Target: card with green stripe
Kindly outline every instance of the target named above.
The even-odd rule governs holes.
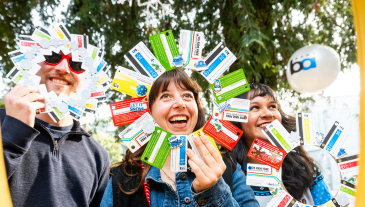
[[[155,56],[161,64],[166,70],[167,71],[174,69],[177,65],[174,61],[181,59],[179,51],[172,32],[171,30],[169,30],[150,36],[149,39],[153,49]]]
[[[272,144],[280,148],[285,150],[287,153],[289,152],[296,147],[299,146],[299,143],[291,138],[290,134],[288,132],[280,122],[276,119],[268,125],[262,130],[264,134]]]
[[[141,160],[160,169],[162,169],[163,166],[171,150],[170,151],[170,146],[168,138],[170,138],[173,134],[169,132],[164,130],[161,128],[156,126],[155,130],[152,135],[142,156],[141,155]]]

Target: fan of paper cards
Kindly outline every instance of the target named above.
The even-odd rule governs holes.
[[[154,55],[142,41],[131,49],[124,57],[134,70],[118,67],[114,78],[111,82],[106,72],[110,69],[110,65],[103,60],[104,50],[88,43],[88,37],[84,35],[70,34],[64,25],[60,25],[48,30],[38,26],[31,36],[19,35],[18,41],[19,49],[8,54],[15,66],[6,76],[13,82],[37,87],[46,100],[46,108],[39,113],[47,113],[56,122],[69,115],[78,122],[83,112],[95,113],[97,103],[105,100],[105,92],[109,87],[135,98],[116,102],[110,104],[112,118],[115,126],[131,124],[118,135],[124,144],[133,153],[146,144],[141,160],[158,168],[162,168],[171,151],[171,172],[186,172],[190,170],[187,161],[186,148],[192,149],[199,157],[203,159],[193,141],[194,136],[206,135],[219,153],[215,140],[230,150],[234,148],[244,132],[230,122],[248,122],[250,100],[235,98],[234,97],[251,90],[242,68],[224,76],[223,74],[237,58],[226,46],[220,42],[203,60],[202,51],[205,41],[203,32],[180,30],[179,48],[170,30],[149,37]],[[329,152],[336,161],[338,165],[342,176],[341,187],[335,198],[329,201],[334,206],[343,206],[354,202],[355,187],[358,170],[358,156],[346,153],[342,146],[348,135],[348,129],[335,122],[326,135],[317,132],[316,119],[315,114],[305,113],[297,113],[297,132],[289,134],[279,121],[275,120],[263,129],[270,143],[255,138],[248,155],[264,164],[248,164],[247,171],[247,185],[269,187],[273,196],[269,206],[299,206],[304,205],[294,199],[283,189],[281,181],[281,165],[286,155],[298,145],[315,145]],[[175,135],[159,127],[151,115],[147,97],[154,81],[165,72],[177,67],[194,70],[204,77],[209,83],[215,97],[213,110],[213,114],[204,127],[188,135]],[[41,67],[37,63],[45,61],[45,57],[60,52],[66,55],[72,53],[72,61],[82,63],[81,68],[85,70],[84,74],[85,79],[82,83],[82,88],[77,89],[77,93],[72,93],[68,96],[62,93],[57,96],[54,91],[48,92],[46,86],[40,83],[41,78],[36,75]]]
[[[110,107],[113,120],[115,126],[131,124],[118,135],[124,144],[133,153],[146,144],[141,160],[158,168],[162,168],[171,151],[171,172],[184,172],[189,171],[185,149],[190,148],[201,158],[202,158],[193,141],[194,136],[207,135],[214,146],[218,149],[214,140],[227,148],[232,150],[240,138],[243,132],[229,121],[248,122],[250,101],[233,97],[251,90],[242,68],[226,75],[221,76],[237,58],[223,43],[219,43],[208,55],[204,60],[202,56],[202,50],[204,43],[204,33],[195,31],[181,30],[179,44],[177,45],[171,30],[169,30],[149,37],[154,55],[142,41],[134,47],[124,56],[128,63],[133,67],[134,71],[119,66],[110,88],[135,97],[131,99],[111,103]],[[281,164],[287,154],[298,145],[316,145],[328,151],[336,160],[341,171],[342,181],[340,190],[336,197],[327,203],[332,202],[334,206],[343,205],[354,201],[354,181],[358,172],[357,155],[348,155],[341,147],[345,140],[348,133],[337,121],[325,137],[322,133],[317,133],[316,120],[312,114],[306,113],[297,113],[297,133],[289,134],[279,121],[274,121],[263,130],[270,141],[270,144],[259,139],[255,140],[248,155],[262,162],[265,165],[249,164],[247,174],[247,184],[255,186],[271,187],[273,198],[268,206],[298,206],[305,205],[295,200],[282,188],[281,177]],[[175,135],[159,127],[150,114],[147,96],[154,81],[163,73],[178,67],[195,70],[209,82],[215,98],[212,116],[203,128],[189,135]]]
[[[78,121],[83,113],[94,113],[97,107],[97,103],[105,100],[105,92],[110,86],[111,81],[106,73],[111,67],[103,60],[104,50],[89,44],[87,35],[70,34],[65,25],[58,25],[57,27],[49,29],[45,29],[41,27],[37,27],[31,36],[25,35],[19,35],[17,44],[21,49],[7,53],[15,65],[6,77],[16,84],[22,84],[32,86],[38,88],[41,94],[45,97],[46,103],[46,107],[36,113],[48,113],[55,123],[67,116],[69,116]],[[66,55],[72,53],[72,61],[81,64],[81,68],[86,71],[83,73],[85,80],[81,83],[83,88],[78,88],[76,93],[71,93],[70,96],[62,93],[57,96],[54,91],[47,91],[45,84],[40,84],[41,78],[36,75],[41,66],[37,64],[46,60],[44,56],[49,56],[60,53]]]
[[[354,205],[357,180],[356,178],[359,170],[358,163],[359,159],[357,154],[348,154],[343,146],[349,134],[349,129],[345,127],[336,121],[330,128],[326,135],[322,133],[317,132],[317,118],[315,114],[309,113],[296,113],[297,131],[290,134],[278,120],[273,121],[262,130],[264,134],[270,142],[270,144],[257,138],[253,142],[248,154],[248,156],[261,162],[266,165],[247,163],[247,184],[253,186],[268,187],[273,198],[267,206],[303,206],[308,207],[312,205],[303,204],[293,198],[288,192],[284,190],[281,181],[281,174],[282,176],[281,166],[286,154],[299,145],[311,145],[316,146],[327,151],[336,162],[338,166],[341,176],[341,185],[339,190],[334,198],[319,206],[345,206],[351,203]]]

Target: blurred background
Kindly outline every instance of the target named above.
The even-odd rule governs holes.
[[[14,1],[0,0],[0,72],[3,78],[0,82],[0,107],[4,108],[3,97],[13,86],[5,77],[13,65],[6,53],[18,49],[15,41],[19,34],[31,34],[36,26],[48,27],[62,22],[72,34],[88,34],[91,45],[104,47],[106,52],[104,58],[113,67],[109,72],[110,78],[114,77],[117,66],[130,67],[122,56],[141,40],[152,50],[148,36],[171,29],[178,44],[180,29],[194,30],[204,32],[206,40],[202,55],[206,56],[220,41],[225,42],[228,48],[237,56],[237,60],[226,73],[243,68],[249,82],[259,82],[268,85],[278,92],[285,112],[293,116],[297,112],[310,112],[318,114],[319,132],[326,133],[335,120],[352,130],[346,145],[346,152],[353,154],[359,152],[359,125],[358,121],[360,84],[359,69],[356,63],[356,41],[350,0],[187,0],[183,1],[153,0],[107,0],[103,1],[97,0],[26,0]],[[287,81],[285,71],[288,60],[294,52],[304,46],[313,44],[325,44],[336,50],[340,54],[342,71],[335,82],[324,91],[308,94],[301,94],[292,90]],[[108,103],[131,98],[119,92],[110,89],[107,93],[108,98],[106,102],[100,105],[96,115],[87,114],[80,120],[83,127],[108,150],[112,163],[120,161],[126,150],[119,142],[117,135],[126,126],[114,127]],[[336,163],[327,161],[332,159],[328,153],[318,148],[308,148],[309,153],[319,164],[332,191],[338,191],[340,178]],[[194,72],[190,75],[199,83],[203,90],[202,96],[208,118],[212,110],[211,92],[206,81]]]

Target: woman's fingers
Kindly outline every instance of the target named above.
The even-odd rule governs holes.
[[[201,138],[197,137],[195,137],[194,140],[194,142],[200,153],[205,161],[208,165],[209,166],[215,165],[217,163],[215,159],[214,159],[209,151],[206,147],[204,143],[202,142]],[[209,140],[207,141],[211,144],[209,141]]]
[[[223,163],[223,162],[222,158],[217,150],[209,140],[210,139],[206,136],[204,135],[200,137],[202,142],[205,146],[209,152],[212,157],[214,158],[217,163]]]
[[[206,177],[210,177],[212,173],[211,169],[202,161],[204,160],[202,160],[191,151],[193,150],[187,149],[186,152],[189,158],[189,160],[191,160],[198,166],[201,171]],[[194,174],[195,172],[193,168]]]

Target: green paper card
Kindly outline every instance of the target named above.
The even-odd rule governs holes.
[[[150,36],[149,39],[153,49],[155,56],[161,64],[166,70],[167,71],[174,69],[175,67],[173,64],[173,59],[178,56],[180,56],[173,34],[171,30],[167,30],[158,34]]]
[[[160,169],[162,169],[163,166],[170,152],[170,145],[168,140],[173,134],[164,130],[161,128],[156,126],[155,130],[153,133],[141,158],[142,161],[154,166]]]
[[[248,91],[250,90],[250,86],[249,85],[246,77],[243,71],[243,69],[239,69],[215,80],[213,84],[210,84],[217,102],[219,103],[219,104]]]

